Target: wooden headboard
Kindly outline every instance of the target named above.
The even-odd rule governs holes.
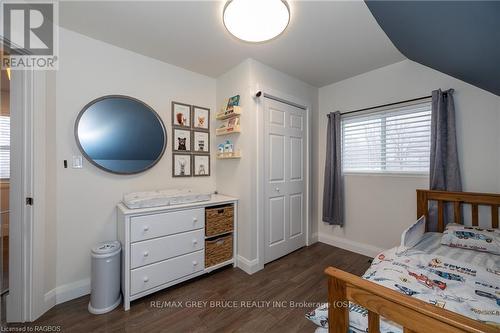
[[[491,228],[498,228],[499,224],[499,215],[498,211],[500,204],[500,195],[498,194],[462,192],[453,192],[429,190],[418,190],[417,192],[417,218],[419,218],[423,215],[425,215],[428,223],[429,201],[437,202],[438,232],[443,232],[445,227],[444,218],[444,211],[445,203],[452,203],[454,208],[454,222],[460,224],[462,223],[462,204],[471,204],[472,220],[472,226],[478,226],[479,222],[479,206],[491,206]],[[428,224],[425,227],[428,228]]]

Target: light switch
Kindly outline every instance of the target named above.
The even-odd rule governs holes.
[[[83,159],[81,155],[77,155],[72,157],[72,168],[77,169],[79,169],[83,167]]]

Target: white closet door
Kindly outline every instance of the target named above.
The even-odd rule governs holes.
[[[265,98],[264,134],[265,176],[265,219],[264,223],[265,235],[265,264],[305,246],[306,242],[306,189],[305,164],[307,119],[305,110],[273,100]]]

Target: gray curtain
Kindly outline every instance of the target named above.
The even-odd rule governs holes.
[[[341,147],[341,113],[338,111],[328,114],[326,153],[323,200],[323,221],[333,225],[344,225],[343,186]]]
[[[431,139],[430,160],[430,190],[457,191],[462,191],[461,177],[456,136],[455,113],[453,94],[453,89],[445,91],[438,90],[432,91]],[[428,231],[434,231],[437,227],[437,211],[434,204],[430,211],[430,227]],[[447,204],[444,217],[445,225],[453,220],[453,207]]]

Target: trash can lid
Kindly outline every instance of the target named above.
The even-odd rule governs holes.
[[[107,241],[105,242],[99,243],[98,245],[91,249],[92,253],[92,254],[99,255],[103,255],[113,253],[118,251],[122,248],[120,242],[116,241]]]

